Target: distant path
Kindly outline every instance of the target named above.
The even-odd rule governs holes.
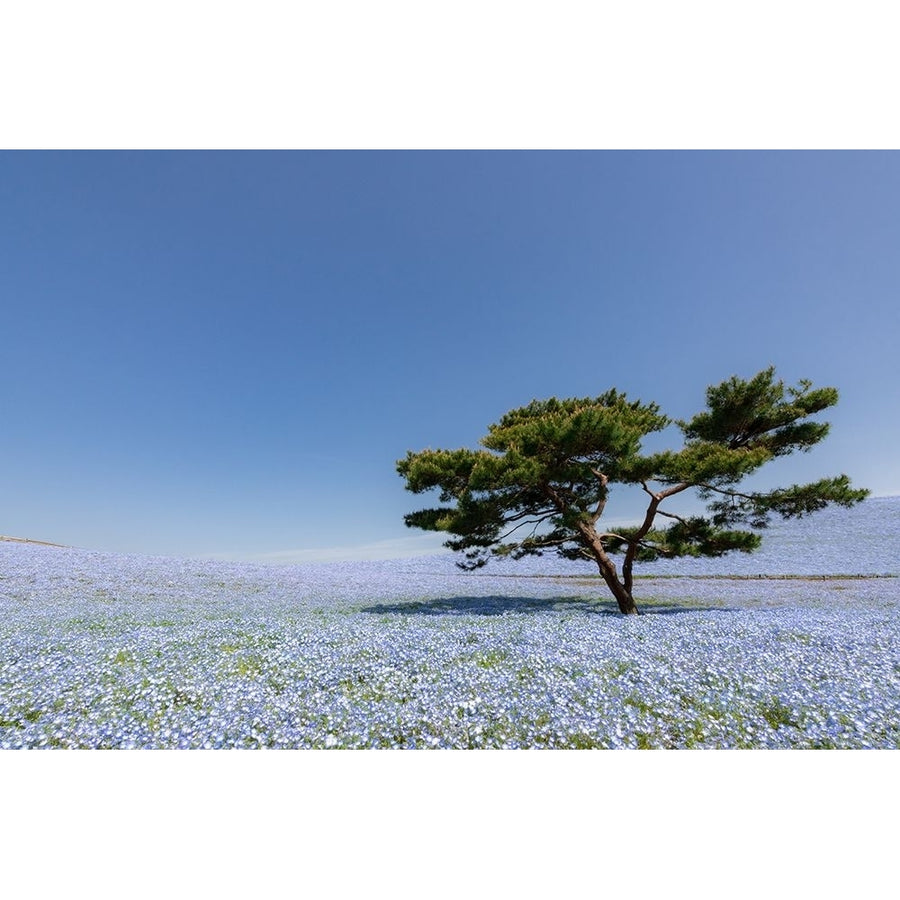
[[[846,573],[842,574],[760,574],[756,575],[746,574],[733,575],[715,574],[703,575],[681,574],[653,575],[643,574],[634,578],[658,579],[675,578],[681,578],[715,580],[804,580],[808,581],[831,580],[847,580],[895,578],[900,577],[893,573],[877,573],[857,574]]]
[[[50,542],[18,537],[0,535],[0,541],[17,542],[22,543],[44,545],[44,546],[65,547],[66,545]]]
[[[634,575],[635,580],[666,580],[677,579],[700,580],[738,580],[742,581],[771,580],[800,580],[804,581],[877,579],[898,578],[900,575],[892,573],[844,574],[760,574],[756,575],[746,574],[645,574]],[[576,579],[585,580],[599,580],[602,576],[591,574],[544,574],[530,573],[526,574],[504,573],[495,574],[485,573],[473,573],[477,576],[500,578],[534,578],[568,580]]]

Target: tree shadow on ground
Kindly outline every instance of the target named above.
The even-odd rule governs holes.
[[[534,613],[573,612],[593,615],[622,616],[614,602],[568,597],[474,596],[457,596],[422,600],[379,604],[363,607],[360,612],[375,614],[428,615],[472,615],[495,616],[510,613]],[[714,611],[719,612],[734,611],[732,607],[689,602],[682,604],[672,601],[639,603],[638,608],[642,615],[665,615]]]

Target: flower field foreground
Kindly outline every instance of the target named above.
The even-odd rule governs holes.
[[[900,736],[900,578],[756,580],[653,578],[640,581],[643,617],[619,617],[592,579],[429,573],[421,560],[273,567],[126,556],[32,545],[0,543],[0,747],[84,748],[352,748],[899,747]]]

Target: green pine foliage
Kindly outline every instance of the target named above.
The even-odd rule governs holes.
[[[838,401],[835,388],[814,389],[807,379],[787,388],[769,367],[746,381],[735,376],[707,390],[706,408],[689,421],[674,421],[662,414],[657,404],[631,400],[615,389],[594,398],[537,400],[509,412],[489,427],[480,449],[410,451],[396,466],[410,492],[438,491],[440,506],[407,514],[406,525],[449,534],[446,546],[463,554],[462,568],[482,567],[492,556],[524,557],[552,551],[568,559],[592,558],[623,612],[636,612],[632,595],[632,563],[681,556],[719,556],[732,551],[751,552],[760,545],[760,534],[773,515],[795,519],[831,504],[850,506],[864,499],[869,491],[852,488],[846,475],[764,492],[741,492],[737,485],[771,460],[797,451],[806,452],[827,436],[829,424],[807,420]],[[640,485],[647,495],[647,511],[642,525],[606,532],[600,525],[612,484]],[[642,439],[675,423],[684,435],[681,449],[642,454]],[[707,516],[682,517],[662,505],[690,488],[707,504]],[[624,554],[621,576],[610,555]]]

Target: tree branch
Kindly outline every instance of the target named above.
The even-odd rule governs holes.
[[[513,534],[516,531],[526,525],[533,524],[536,528],[532,531],[532,535],[539,524],[552,516],[553,512],[551,511],[536,519],[523,521],[518,522],[514,527],[504,534],[496,539],[501,541]],[[506,519],[507,523],[515,519]]]
[[[670,518],[674,519],[687,526],[687,521],[683,518],[675,514],[665,511],[661,509],[657,509],[657,514]]]
[[[542,488],[556,506],[559,511],[564,512],[568,509],[568,505],[551,486],[549,483],[544,483]]]
[[[608,476],[597,470],[591,467],[591,472],[599,479],[601,484],[598,502],[597,506],[593,515],[593,522],[596,523],[600,518],[605,508],[608,496],[607,485],[608,487]]]
[[[717,487],[703,483],[701,484],[697,484],[696,487],[721,494],[731,497],[737,497],[751,501],[755,501],[759,499],[758,495],[747,494],[732,490]]]
[[[649,549],[664,555],[670,555],[670,551],[665,550],[656,544],[642,540],[627,537],[611,532],[607,532],[598,536],[601,540],[607,538],[615,538],[620,540],[624,543],[629,545],[635,545]]]
[[[651,529],[660,503],[666,498],[683,491],[690,487],[689,483],[683,482],[668,489],[655,493],[651,491],[644,480],[642,487],[652,497],[643,522],[629,543],[622,568],[624,585],[630,595],[633,584],[633,564],[638,548],[642,539]]]
[[[654,496],[658,496],[660,500],[667,498],[681,492],[695,485],[687,482],[683,482],[660,492]]]
[[[550,538],[543,540],[532,542],[529,538],[529,542],[536,546],[544,547],[555,546],[572,541],[571,537],[566,536],[566,537],[551,539]]]

